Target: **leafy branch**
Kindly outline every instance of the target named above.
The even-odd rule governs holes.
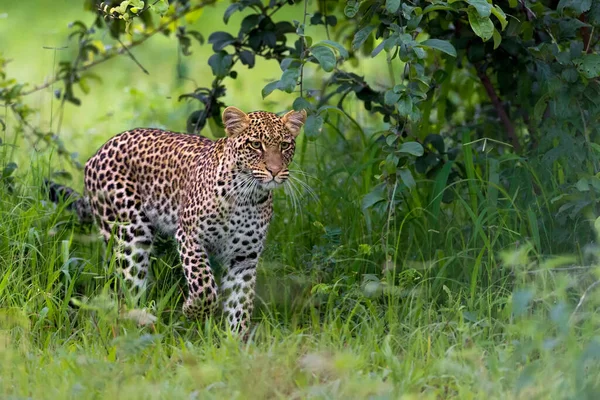
[[[131,54],[130,50],[144,43],[158,33],[164,33],[167,28],[173,23],[190,14],[216,2],[216,0],[203,0],[203,1],[190,7],[179,10],[166,21],[150,32],[145,34],[140,38],[132,41],[127,46],[123,45],[119,48],[103,56],[81,66],[74,68],[68,72],[72,77],[78,74],[123,54]],[[25,96],[47,88],[58,82],[64,80],[67,73],[62,73],[55,76],[46,82],[35,86],[28,90],[22,90],[21,95]]]
[[[208,63],[212,70],[214,77],[211,87],[198,87],[191,93],[182,94],[178,99],[195,99],[201,103],[202,108],[193,112],[189,117],[187,123],[187,130],[191,133],[197,133],[202,130],[209,118],[220,121],[220,111],[224,105],[219,99],[225,96],[225,88],[222,82],[227,78],[237,79],[237,72],[232,69],[240,62],[251,69],[255,64],[257,56],[269,60],[273,59],[283,64],[287,56],[295,49],[286,46],[286,34],[297,31],[292,24],[286,21],[280,22],[273,22],[272,17],[287,4],[294,3],[289,0],[270,1],[266,6],[259,0],[242,0],[230,5],[224,13],[223,19],[226,24],[233,13],[249,9],[253,11],[242,20],[237,37],[223,31],[213,32],[208,39],[215,53],[209,58]],[[296,86],[295,79],[292,87]]]

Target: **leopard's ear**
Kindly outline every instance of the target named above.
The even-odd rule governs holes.
[[[307,114],[305,110],[297,111],[293,110],[283,115],[282,120],[287,128],[294,137],[298,136],[299,133],[307,118]]]
[[[250,120],[248,116],[242,111],[235,107],[230,106],[223,111],[222,118],[225,128],[226,133],[230,137],[234,137],[241,133],[249,126]]]

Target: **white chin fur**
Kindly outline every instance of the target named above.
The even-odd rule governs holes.
[[[271,180],[267,182],[261,182],[262,187],[268,190],[271,190],[280,186],[283,182],[276,182],[275,180]]]

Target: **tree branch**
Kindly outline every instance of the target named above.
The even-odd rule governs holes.
[[[506,133],[508,139],[516,152],[520,153],[521,147],[513,124],[505,110],[495,90],[491,81],[483,68],[477,68],[476,66],[477,73],[495,109],[497,114],[504,126]]]
[[[115,57],[124,54],[131,54],[128,50],[142,44],[156,34],[162,32],[167,26],[188,14],[198,10],[208,5],[214,4],[216,0],[204,0],[204,1],[185,10],[173,15],[170,19],[162,24],[156,29],[137,40],[133,41],[129,44],[129,47],[123,46],[117,50],[78,68],[75,72],[83,72]],[[59,76],[55,76],[43,84],[37,85],[28,90],[21,92],[21,95],[25,96],[39,91],[49,87],[55,83],[61,81],[63,78]]]
[[[592,35],[594,31],[594,28],[590,29],[589,27],[585,26],[580,29],[580,30],[582,37],[583,42],[584,50],[587,54],[589,54],[593,53],[593,49],[591,45],[592,41]],[[587,19],[585,14],[581,14],[578,18],[580,21],[587,24]]]
[[[124,50],[125,48],[125,51],[134,62],[137,66],[138,65],[143,72],[148,75],[150,74],[147,69],[146,69],[129,50],[125,44],[119,39],[117,38],[118,41],[121,45]]]

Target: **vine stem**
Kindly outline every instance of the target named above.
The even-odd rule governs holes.
[[[477,72],[480,79],[494,107],[499,118],[503,124],[505,129],[507,138],[509,139],[515,152],[519,153],[521,149],[520,143],[516,133],[515,128],[500,100],[490,79],[483,69],[484,68],[477,68]]]
[[[300,56],[301,56],[300,77],[300,96],[302,97],[304,96],[303,91],[303,80],[304,64],[305,42],[306,44],[305,39],[303,35],[302,37],[302,48]],[[304,0],[304,5],[303,26],[302,24],[303,33],[305,34],[306,23],[308,0]]]
[[[172,16],[170,19],[162,24],[156,29],[137,40],[131,42],[128,47],[123,46],[116,51],[106,55],[79,68],[75,72],[82,72],[94,67],[117,56],[128,53],[131,48],[141,45],[156,34],[161,32],[170,24],[184,17],[188,14],[203,8],[208,5],[215,3],[216,0],[206,0],[181,12]],[[53,78],[43,84],[37,85],[28,90],[21,92],[21,95],[25,96],[39,91],[45,89],[64,79],[58,76],[54,76]]]

